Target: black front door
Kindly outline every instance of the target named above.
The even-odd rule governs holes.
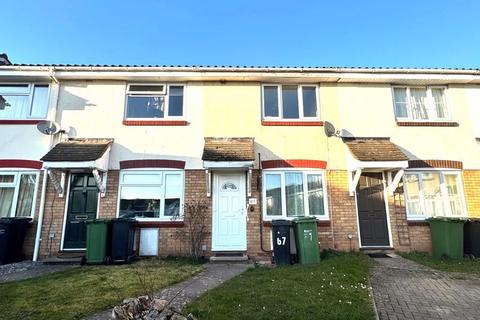
[[[362,246],[370,246],[387,247],[390,245],[389,240],[388,226],[384,198],[384,191],[381,173],[362,173],[356,191],[360,233],[361,242]]]
[[[96,219],[98,200],[98,190],[94,178],[92,174],[72,174],[69,195],[68,209],[67,210],[65,231],[63,249],[82,249],[86,247],[86,221]]]

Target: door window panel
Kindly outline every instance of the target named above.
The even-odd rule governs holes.
[[[322,175],[307,175],[308,200],[309,208],[309,215],[325,215],[324,208],[323,192],[322,179]]]
[[[443,200],[440,187],[440,174],[436,173],[427,172],[422,174],[422,182],[424,199],[426,215],[430,216],[444,216],[444,211]]]
[[[303,107],[304,117],[316,117],[317,115],[317,104],[316,91],[316,87],[302,87],[302,97]]]
[[[447,190],[448,196],[448,204],[450,207],[450,211],[453,216],[463,216],[463,208],[462,199],[460,195],[459,188],[458,180],[459,180],[457,175],[447,174],[445,176],[445,182]]]
[[[29,217],[31,214],[33,206],[34,197],[36,182],[36,175],[30,174],[22,174],[20,180],[19,191],[17,200],[16,215],[18,217]]]
[[[303,181],[303,173],[285,173],[285,190],[286,194],[287,216],[289,217],[304,216],[304,204]]]
[[[266,214],[269,216],[281,216],[282,214],[281,179],[281,174],[267,174],[265,183],[266,185]]]
[[[416,174],[405,174],[404,181],[407,192],[408,198],[407,204],[408,208],[407,209],[410,215],[417,216],[423,216],[422,209],[420,203],[420,195],[419,176]]]
[[[267,117],[279,117],[278,98],[278,88],[275,86],[265,86],[263,91],[264,97],[264,116]]]
[[[169,96],[168,115],[171,116],[179,116],[177,117],[183,116],[183,102],[184,90],[183,86],[170,86],[169,89]]]
[[[0,187],[0,217],[6,217],[10,216],[11,209],[12,207],[15,188],[9,187]]]

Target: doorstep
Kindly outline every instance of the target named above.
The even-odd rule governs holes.
[[[58,264],[81,264],[82,260],[85,256],[85,251],[78,251],[74,252],[70,251],[61,251],[56,255],[42,259],[42,263],[47,264],[53,265]]]
[[[212,256],[209,258],[210,262],[248,262],[249,258],[246,252],[212,252]]]

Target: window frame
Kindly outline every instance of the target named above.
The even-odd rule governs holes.
[[[271,221],[280,219],[291,220],[295,219],[297,217],[288,217],[286,212],[285,173],[303,173],[303,185],[305,217],[314,217],[320,221],[329,221],[330,218],[329,213],[329,207],[326,177],[326,170],[316,170],[309,168],[275,168],[273,169],[265,169],[262,173],[262,215],[263,221]],[[275,216],[267,216],[266,197],[266,176],[269,174],[280,174],[281,180],[282,214]],[[310,175],[321,175],[322,179],[322,188],[324,204],[324,215],[310,215],[310,210],[308,202],[308,185],[307,176]]]
[[[27,85],[28,93],[3,93],[3,95],[18,96],[28,96],[27,107],[22,112],[22,116],[18,118],[4,118],[0,117],[0,120],[42,120],[47,119],[50,107],[50,100],[52,91],[50,83],[44,82],[31,82],[27,83],[15,82],[0,82],[0,86],[4,85],[13,86],[22,86]],[[36,86],[47,86],[47,103],[45,111],[45,117],[33,117],[29,115],[31,109],[33,104],[34,90]]]
[[[161,194],[159,195],[160,205],[158,218],[150,218],[134,217],[135,220],[139,222],[154,222],[177,221],[183,221],[184,215],[185,187],[185,171],[176,169],[168,168],[136,168],[134,169],[124,169],[120,171],[119,175],[117,207],[116,218],[120,217],[120,212],[121,192],[123,186],[150,187],[148,186],[161,187]],[[180,174],[183,185],[180,200],[180,205],[179,214],[177,217],[173,216],[165,216],[165,205],[166,183],[166,174]],[[161,174],[161,184],[145,183],[124,183],[123,181],[125,174],[133,174],[131,173],[145,174],[143,175]]]
[[[124,120],[141,121],[162,121],[181,120],[185,120],[186,118],[185,98],[187,85],[184,83],[140,83],[132,82],[126,84],[125,94],[124,113]],[[129,96],[146,97],[164,97],[165,101],[164,117],[160,118],[131,118],[127,117],[128,98]],[[183,112],[182,116],[169,116],[170,91],[170,87],[176,87],[174,86],[183,87],[183,101],[182,99],[183,107]],[[130,91],[130,85],[149,86],[158,86],[163,85],[165,89],[165,93],[156,93],[148,94],[148,91]]]
[[[319,84],[291,84],[281,83],[283,84],[275,83],[262,83],[261,88],[261,96],[262,120],[269,121],[301,122],[310,121],[316,121],[320,120],[320,113]],[[299,119],[291,118],[283,118],[283,86],[290,86],[297,86],[297,91],[299,114]],[[302,87],[315,87],[315,94],[317,110],[317,115],[313,117],[304,117],[303,94]],[[277,92],[278,110],[279,116],[277,117],[265,116],[265,95],[264,93],[265,87],[277,87]]]
[[[35,170],[20,170],[11,169],[7,170],[0,170],[0,175],[14,175],[14,181],[6,183],[4,182],[0,182],[0,187],[14,188],[14,193],[12,201],[12,207],[9,214],[5,217],[16,217],[16,212],[20,187],[21,177],[23,175],[35,175],[35,183],[33,195],[32,206],[31,210],[30,215],[21,217],[24,218],[29,218],[33,219],[35,214],[37,199],[37,195],[39,184],[39,179],[40,175],[39,171]]]
[[[394,115],[397,122],[433,122],[431,123],[440,122],[452,122],[452,112],[450,106],[449,99],[447,98],[448,86],[436,85],[427,86],[415,85],[411,86],[407,85],[392,85],[391,88],[391,96],[392,98]],[[412,105],[410,91],[412,89],[426,89],[426,104],[427,108],[432,108],[436,109],[435,105],[433,101],[432,89],[443,89],[443,98],[445,106],[445,112],[446,114],[444,118],[426,119],[414,119],[412,115]],[[401,117],[397,116],[396,112],[395,89],[406,89],[406,93],[407,97],[408,105],[407,109],[408,117]]]
[[[421,209],[424,214],[422,215],[414,215],[409,213],[408,198],[408,194],[405,182],[402,177],[403,185],[404,198],[407,221],[422,221],[432,217],[425,214],[425,201],[423,187],[423,180],[422,173],[439,173],[441,195],[444,209],[444,215],[435,217],[458,218],[467,218],[468,214],[467,209],[463,184],[462,172],[458,170],[448,169],[435,169],[429,168],[424,170],[419,169],[411,170],[406,170],[404,174],[415,174],[418,176],[419,192],[419,204]],[[462,207],[462,215],[458,216],[452,215],[449,203],[448,192],[445,182],[445,175],[455,175]]]

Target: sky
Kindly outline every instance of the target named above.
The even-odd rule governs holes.
[[[190,65],[303,66],[441,67],[480,68],[480,1],[410,0],[321,0],[313,1],[291,0],[227,0],[223,1],[203,0],[192,1],[174,0],[140,0],[134,1],[114,0],[2,0],[0,26],[0,52],[6,52],[13,63],[80,64],[135,64]]]

